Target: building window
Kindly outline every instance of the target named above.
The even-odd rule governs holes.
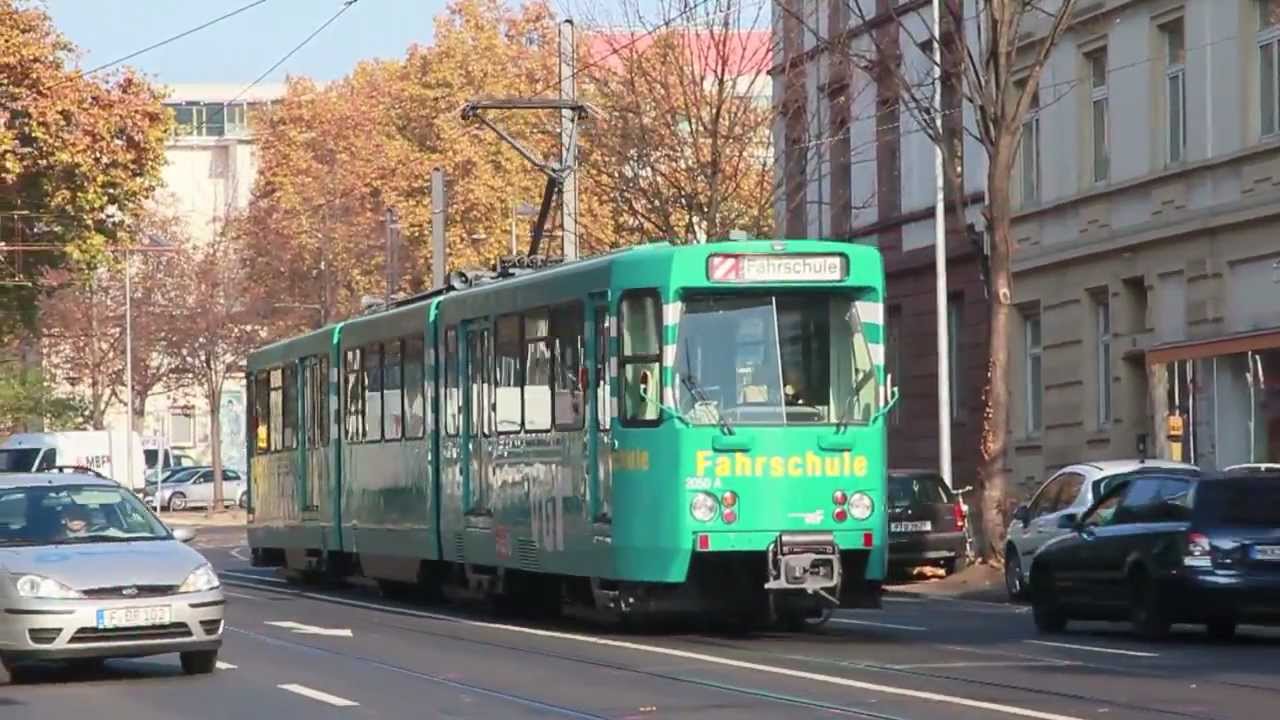
[[[1259,31],[1258,40],[1260,64],[1260,125],[1261,135],[1265,137],[1275,135],[1280,129],[1278,122],[1280,115],[1280,33],[1280,3],[1276,0],[1258,0],[1259,22]]]
[[[1103,428],[1110,426],[1112,418],[1112,332],[1108,298],[1104,295],[1095,300],[1095,321],[1097,345],[1098,401],[1098,427]]]
[[[1026,317],[1024,322],[1026,382],[1026,431],[1029,436],[1037,436],[1043,428],[1042,416],[1043,392],[1041,319],[1038,314]]]
[[[1033,95],[1028,112],[1023,123],[1020,152],[1022,201],[1024,205],[1039,203],[1040,199],[1041,178],[1040,173],[1040,145],[1039,100],[1038,91]]]
[[[1168,132],[1167,160],[1170,165],[1180,163],[1185,159],[1186,133],[1185,38],[1182,19],[1178,19],[1161,26],[1166,55],[1166,125]]]
[[[1109,163],[1110,159],[1109,144],[1107,51],[1104,46],[1085,55],[1090,70],[1093,161],[1093,182],[1105,182],[1109,177]]]
[[[195,443],[194,413],[191,407],[180,407],[170,411],[170,429],[169,438],[171,446],[186,448],[193,447]]]
[[[950,409],[952,420],[958,419],[960,415],[960,375],[959,340],[961,328],[963,301],[962,296],[957,295],[948,298],[947,308],[950,403]]]

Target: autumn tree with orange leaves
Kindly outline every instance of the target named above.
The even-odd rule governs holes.
[[[130,71],[86,77],[73,67],[75,48],[57,32],[49,16],[39,4],[20,0],[0,0],[0,238],[11,250],[0,255],[0,295],[0,321],[9,332],[35,323],[40,276],[48,269],[72,263],[91,264],[103,258],[106,249],[120,245],[128,217],[152,195],[158,183],[168,118],[156,89]]]

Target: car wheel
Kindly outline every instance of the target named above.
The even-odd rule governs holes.
[[[247,509],[248,505],[248,497],[247,493],[242,493],[238,499],[238,505],[240,509]]]
[[[179,492],[171,495],[168,502],[168,509],[175,511],[182,511],[188,508],[188,503],[184,494]]]
[[[1011,601],[1025,600],[1027,593],[1022,577],[1020,556],[1015,546],[1010,543],[1005,550],[1005,564],[1004,573],[1007,591]]]
[[[1053,586],[1052,577],[1049,570],[1041,570],[1033,574],[1031,596],[1033,620],[1038,631],[1045,634],[1055,634],[1063,632],[1067,627],[1068,618],[1058,603]]]
[[[218,650],[194,651],[180,653],[180,660],[183,671],[189,675],[210,674],[216,669]]]
[[[1207,631],[1210,638],[1219,641],[1228,641],[1234,638],[1237,628],[1237,621],[1232,618],[1219,618],[1207,622]]]
[[[1158,640],[1168,636],[1172,624],[1168,618],[1156,586],[1145,574],[1140,572],[1134,575],[1131,581],[1131,604],[1130,615],[1132,624],[1136,633],[1145,639]]]

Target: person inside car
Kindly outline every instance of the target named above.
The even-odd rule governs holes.
[[[76,504],[70,504],[63,509],[62,516],[62,521],[65,537],[72,538],[84,537],[89,534],[89,514],[84,508]]]

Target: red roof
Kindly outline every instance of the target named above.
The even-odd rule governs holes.
[[[689,45],[688,51],[692,62],[704,65],[704,72],[709,75],[718,64],[723,62],[731,77],[740,77],[768,74],[772,60],[772,38],[769,30],[724,31],[693,28],[674,28],[664,33],[649,34],[645,31],[597,31],[584,33],[586,58],[588,63],[620,71],[623,61],[630,55],[643,52],[654,44],[656,38],[664,36],[678,36]]]

